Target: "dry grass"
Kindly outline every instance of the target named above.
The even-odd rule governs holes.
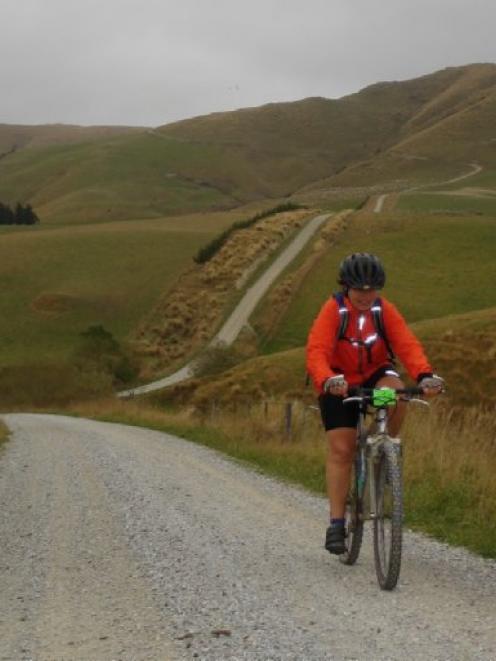
[[[423,480],[429,470],[435,472],[438,478],[437,486],[442,489],[454,485],[467,485],[470,490],[479,492],[479,510],[487,509],[490,503],[496,503],[496,483],[494,479],[494,469],[496,465],[496,420],[493,415],[478,408],[466,409],[455,409],[446,407],[441,404],[433,407],[433,411],[426,415],[417,412],[409,417],[404,433],[411,438],[411,446],[408,451],[408,459],[406,463],[406,478],[413,482]]]
[[[404,442],[405,511],[408,524],[446,541],[467,547],[489,557],[496,557],[496,484],[493,477],[496,466],[496,424],[492,415],[479,410],[454,410],[439,401],[429,412],[411,410],[402,435]],[[213,403],[200,412],[184,407],[177,411],[166,411],[143,401],[107,401],[84,403],[71,407],[71,412],[84,416],[166,430],[216,449],[252,464],[271,474],[300,484],[319,493],[325,492],[324,470],[326,445],[318,411],[302,403],[294,403],[291,432],[289,436],[286,427],[286,401],[278,398],[249,405],[240,403],[229,410]]]
[[[200,348],[213,336],[230,306],[237,297],[237,283],[243,282],[244,287],[254,273],[253,264],[256,260],[260,265],[271,257],[292,234],[315,212],[306,210],[281,213],[262,220],[249,228],[236,231],[216,255],[205,264],[195,265],[181,274],[174,287],[165,294],[138,327],[132,339],[135,352],[143,366],[141,374],[142,379],[152,378],[178,364]]]
[[[496,557],[496,484],[494,477],[496,466],[496,422],[492,413],[477,408],[469,409],[449,409],[439,406],[429,416],[412,415],[409,419],[403,435],[408,439],[405,455],[405,479],[407,502],[407,517],[411,524],[452,543],[464,545],[486,556]]]
[[[304,253],[304,258],[295,270],[290,270],[289,274],[284,274],[270,291],[263,302],[259,305],[252,318],[252,322],[259,339],[259,346],[263,348],[265,340],[273,334],[287,311],[292,300],[301,285],[314,266],[333,245],[346,226],[349,218],[353,211],[346,209],[330,217],[319,233],[318,237]]]

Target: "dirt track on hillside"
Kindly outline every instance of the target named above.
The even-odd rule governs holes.
[[[234,660],[418,659],[493,660],[496,648],[496,564],[413,534],[406,534],[403,568],[398,589],[390,594],[378,589],[368,538],[358,565],[346,568],[322,549],[327,513],[325,500],[260,475],[203,448],[171,436],[138,428],[56,416],[22,414],[5,416],[13,435],[0,454],[0,560],[2,583],[0,606],[0,659],[41,661],[177,659]]]
[[[377,196],[373,196],[367,203],[364,209],[366,211],[376,213],[380,213],[383,211],[387,198],[392,195],[398,196],[399,194],[404,193],[404,194],[416,191],[422,191],[422,189],[430,189],[436,186],[448,185],[474,176],[482,171],[483,167],[475,163],[470,164],[471,170],[454,178],[433,184],[421,185],[398,191],[394,194],[384,193]]]
[[[209,344],[214,345],[219,344],[231,345],[237,337],[256,307],[275,280],[301,251],[316,232],[332,214],[322,214],[308,221],[292,241],[248,290]],[[144,385],[118,393],[119,397],[129,397],[161,389],[181,382],[193,376],[195,364],[193,361],[166,377]]]

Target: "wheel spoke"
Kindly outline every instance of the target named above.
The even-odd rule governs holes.
[[[346,524],[346,542],[347,552],[339,557],[341,562],[350,565],[355,563],[358,557],[361,546],[363,534],[363,512],[362,491],[359,490],[357,477],[360,473],[359,466],[360,458],[359,456],[353,466],[350,485],[350,489],[347,501],[345,514]]]
[[[376,476],[376,492],[377,514],[374,524],[374,550],[377,576],[382,589],[391,589],[396,585],[399,575],[401,560],[402,514],[402,502],[401,471],[396,454],[391,444],[386,442],[378,464]]]

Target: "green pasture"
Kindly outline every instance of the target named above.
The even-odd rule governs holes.
[[[314,266],[295,295],[272,337],[263,348],[267,353],[304,345],[312,322],[325,300],[337,289],[336,278],[341,259],[351,252],[366,251],[378,254],[384,262],[387,273],[387,283],[383,294],[397,305],[409,322],[437,318],[494,306],[494,272],[496,219],[483,216],[393,215],[360,214],[354,217],[336,242]],[[263,314],[263,306],[255,314],[255,323],[257,314]]]
[[[471,196],[467,195],[426,193],[401,194],[395,208],[401,211],[409,211],[417,213],[442,213],[446,214],[455,213],[460,213],[472,215],[477,214],[486,215],[496,217],[496,193],[493,198],[489,197]]]
[[[486,168],[477,173],[466,178],[450,184],[444,184],[442,187],[443,190],[457,190],[464,187],[488,189],[496,193],[496,170],[490,167]]]
[[[0,161],[0,201],[13,204],[17,201],[29,201],[38,213],[42,222],[48,224],[75,224],[145,217],[158,217],[167,214],[205,209],[233,207],[235,202],[230,194],[222,192],[223,181],[207,183],[204,179],[212,163],[221,160],[220,150],[213,146],[199,145],[147,132],[94,142],[22,150]]]
[[[144,314],[150,310],[159,295],[171,285],[186,266],[192,263],[192,257],[199,248],[232,221],[231,213],[192,216],[179,218],[44,229],[6,228],[0,235],[0,307],[2,311],[0,318],[0,361],[3,366],[57,361],[66,358],[72,350],[80,333],[92,324],[103,324],[119,341],[123,340]]]

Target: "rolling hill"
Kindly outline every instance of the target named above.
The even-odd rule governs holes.
[[[132,133],[143,130],[142,128],[121,126],[83,126],[59,124],[47,125],[18,125],[0,124],[0,157],[26,148],[41,147],[57,144],[70,144],[103,139],[119,135]]]
[[[292,300],[275,303],[269,297],[252,320],[262,351],[273,352],[302,345],[314,314],[333,286],[336,266],[343,253],[358,249],[376,250],[385,260],[391,277],[391,294],[412,322],[492,307],[492,288],[495,178],[493,121],[496,98],[496,65],[488,64],[446,69],[411,81],[380,83],[338,100],[316,98],[200,117],[153,129],[120,127],[0,127],[0,143],[6,151],[0,161],[0,201],[32,203],[42,223],[34,228],[0,227],[1,268],[6,286],[2,294],[3,364],[13,369],[22,364],[54,364],[69,357],[81,332],[91,324],[102,323],[122,343],[132,338],[159,301],[168,301],[174,284],[189,265],[196,250],[232,222],[274,205],[267,198],[287,196],[320,200],[321,206],[330,208],[329,190],[353,205],[370,192],[441,181],[467,171],[467,163],[479,162],[484,168],[469,181],[486,195],[475,206],[459,193],[460,183],[400,196],[395,216],[356,214],[348,228],[332,240],[332,247],[317,256],[295,289],[287,288]],[[450,213],[439,214],[435,206],[441,201]],[[271,318],[271,329],[264,328],[263,317]],[[165,335],[160,321],[157,334]]]
[[[310,98],[290,103],[280,103],[195,118],[152,129],[57,127],[0,127],[0,199],[7,203],[30,202],[45,222],[63,224],[135,218],[150,218],[205,209],[224,209],[257,199],[312,195],[332,189],[340,195],[357,196],[357,190],[393,190],[458,175],[473,161],[481,162],[486,171],[496,170],[493,120],[496,108],[496,64],[478,64],[450,68],[409,81],[378,83],[341,99]]]

